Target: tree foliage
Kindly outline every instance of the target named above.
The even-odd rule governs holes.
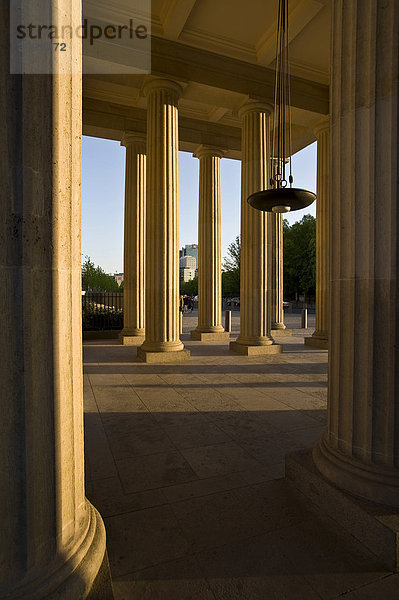
[[[229,245],[226,256],[223,261],[223,267],[224,271],[222,274],[222,295],[225,297],[236,297],[240,296],[240,257],[241,253],[240,238],[238,235],[235,240]]]
[[[235,240],[228,246],[227,255],[224,259],[222,266],[225,271],[232,271],[240,269],[240,259],[241,251],[240,242],[240,238],[238,235]]]
[[[116,292],[121,291],[117,283],[114,278],[106,274],[100,266],[95,266],[90,257],[86,256],[85,261],[82,266],[82,290],[91,291],[101,291]]]
[[[291,227],[285,219],[283,223],[284,237],[284,297],[288,300],[296,299],[297,295],[313,296],[315,294],[316,280],[316,219],[310,215],[305,215],[300,222],[296,222]]]
[[[198,279],[196,276],[195,278],[191,280],[186,282],[180,281],[180,293],[184,295],[193,296],[199,295],[198,294]]]

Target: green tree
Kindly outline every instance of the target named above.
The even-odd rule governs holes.
[[[283,223],[284,239],[284,297],[287,299],[296,299],[297,295],[303,294],[306,298],[315,294],[316,280],[316,219],[310,215],[305,215],[302,220],[297,222],[290,226],[285,219]]]
[[[100,266],[95,266],[90,257],[86,256],[85,261],[82,266],[82,289],[88,291],[100,291],[117,292],[121,290],[114,278],[106,274]]]
[[[241,253],[240,238],[238,235],[233,243],[230,244],[227,251],[227,255],[224,259],[222,264],[224,271],[222,274],[222,295],[225,297],[234,297],[240,295],[240,257]]]
[[[180,293],[184,295],[193,296],[199,295],[198,294],[198,279],[197,277],[187,282],[180,281]]]

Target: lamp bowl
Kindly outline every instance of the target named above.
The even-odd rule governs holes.
[[[253,194],[248,197],[247,202],[254,208],[261,211],[271,212],[286,212],[300,210],[312,204],[316,199],[316,194],[307,190],[296,188],[279,188],[275,189],[269,189],[260,191]],[[280,209],[282,208],[286,209],[284,211]]]

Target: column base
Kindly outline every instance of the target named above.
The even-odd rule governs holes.
[[[328,350],[328,339],[326,338],[322,338],[311,336],[309,337],[305,337],[304,340],[304,344],[311,347],[318,348],[316,349]]]
[[[272,337],[277,336],[291,336],[292,334],[292,330],[290,329],[284,328],[286,329],[271,329],[271,333]]]
[[[65,557],[58,555],[55,560],[48,568],[48,577],[41,571],[39,577],[26,584],[7,590],[5,595],[12,600],[29,600],[42,598],[48,600],[69,600],[75,598],[86,598],[90,600],[114,600],[111,577],[106,549],[106,535],[104,525],[100,515],[96,509],[87,500],[87,509],[89,513],[89,524],[85,535],[76,548]]]
[[[214,332],[201,332],[193,329],[190,333],[191,339],[194,340],[203,342],[212,341],[225,341],[230,339],[230,334],[224,331]]]
[[[122,345],[129,346],[140,346],[144,343],[145,339],[145,335],[131,335],[122,331],[119,335],[118,337],[119,341]]]
[[[309,499],[311,503],[310,508],[322,517],[326,515],[338,523],[347,530],[349,535],[353,536],[379,558],[390,570],[399,571],[399,509],[386,507],[359,499],[336,487],[322,476],[316,467],[312,455],[312,450],[286,454],[286,478],[305,498],[307,507],[309,508]]]
[[[286,328],[284,322],[272,322],[271,327],[272,330],[285,330]]]
[[[254,356],[273,355],[278,354],[282,352],[282,345],[276,344],[253,346],[246,345],[235,342],[230,342],[229,349],[231,351],[241,355],[248,356]]]
[[[190,350],[184,349],[177,351],[151,351],[145,350],[140,347],[137,351],[137,357],[142,361],[146,363],[179,363],[184,362],[190,360]]]
[[[102,564],[94,581],[86,600],[114,600],[113,589],[107,550],[106,550]]]
[[[346,456],[330,445],[326,432],[313,449],[313,459],[317,468],[322,475],[335,485],[362,500],[393,507],[399,511],[399,469],[395,467],[389,467],[372,463],[365,463],[352,456]]]

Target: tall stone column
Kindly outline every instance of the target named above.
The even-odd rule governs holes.
[[[281,352],[281,346],[275,344],[271,334],[271,292],[270,288],[271,252],[271,218],[269,214],[253,209],[246,200],[250,194],[266,188],[268,184],[268,170],[270,151],[269,144],[269,125],[270,107],[255,101],[249,101],[239,110],[242,121],[242,173],[241,226],[241,270],[240,293],[240,334],[236,341],[230,343],[230,350],[246,355],[268,354]]]
[[[399,6],[396,0],[366,0],[360,3],[349,3],[344,0],[335,0],[333,14],[332,114],[331,174],[334,209],[331,213],[331,309],[329,350],[328,427],[326,433],[313,452],[314,460],[321,473],[338,487],[367,500],[399,508],[399,340],[398,317],[399,296],[398,151],[399,133],[398,128]]]
[[[284,323],[284,319],[283,300],[284,296],[283,279],[283,214],[270,214],[271,221],[272,233],[271,237],[272,255],[271,282],[271,331],[272,335],[292,335],[291,329],[287,329]],[[278,166],[278,160],[274,158],[274,166]]]
[[[105,530],[98,512],[85,498],[84,485],[83,415],[82,394],[81,271],[81,75],[69,73],[80,64],[81,52],[78,38],[68,39],[68,54],[52,52],[54,75],[9,75],[10,2],[0,4],[0,89],[1,158],[0,163],[1,200],[0,205],[0,303],[2,319],[2,345],[0,365],[0,393],[2,412],[0,443],[0,555],[0,595],[5,598],[34,599],[113,598],[106,558]],[[81,6],[78,0],[59,0],[50,3],[54,26],[77,29],[81,22]]]
[[[120,341],[125,345],[139,345],[144,342],[145,322],[145,221],[146,199],[146,137],[133,133],[128,132],[123,135],[121,145],[126,146],[125,197],[124,242],[124,327],[119,337]]]
[[[272,257],[271,280],[271,318],[272,322],[271,327],[271,331],[272,335],[291,335],[292,331],[286,328],[284,321],[283,298],[284,298],[283,277],[283,214],[271,214],[272,237],[271,235]],[[274,166],[278,166],[278,160],[274,158]]]
[[[286,334],[286,327],[284,323],[283,300],[283,214],[271,214],[272,234],[272,265],[271,288],[271,302],[272,320],[271,329],[275,330],[276,334]]]
[[[229,333],[225,332],[222,323],[221,296],[221,202],[220,163],[224,152],[219,149],[202,146],[196,151],[195,156],[199,158],[200,163],[199,186],[199,251],[198,274],[198,327],[191,334],[191,339],[203,341],[229,339]]]
[[[317,142],[317,192],[316,215],[316,328],[314,334],[304,340],[306,345],[323,349],[328,349],[329,292],[330,248],[330,133],[330,124],[328,120],[320,124],[315,130]]]
[[[179,85],[172,81],[156,79],[148,82],[144,88],[148,100],[147,111],[147,198],[146,221],[146,282],[145,341],[138,351],[138,357],[147,362],[175,362],[189,359],[190,355],[179,338],[179,208],[178,177],[178,100],[182,91]]]

